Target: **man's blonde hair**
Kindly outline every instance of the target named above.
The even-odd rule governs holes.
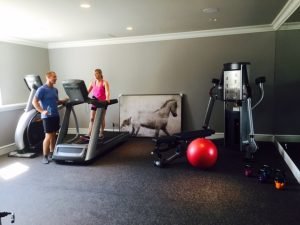
[[[48,72],[47,72],[45,76],[47,77],[45,78],[50,78],[57,73],[53,72],[55,71],[50,71]]]

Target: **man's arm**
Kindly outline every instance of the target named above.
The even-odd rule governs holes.
[[[44,113],[45,114],[48,112],[42,108],[39,102],[39,99],[35,96],[32,101],[32,104],[36,110],[42,114]]]

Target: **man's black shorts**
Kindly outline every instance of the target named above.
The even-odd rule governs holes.
[[[60,118],[56,116],[54,117],[52,117],[44,118],[43,121],[44,132],[46,133],[50,133],[57,132],[59,130],[60,124]]]

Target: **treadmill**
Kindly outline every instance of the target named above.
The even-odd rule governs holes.
[[[125,141],[129,138],[129,132],[112,132],[108,135],[104,133],[105,137],[102,139],[99,138],[99,131],[101,124],[102,119],[104,115],[104,108],[109,107],[109,105],[118,103],[118,99],[111,99],[109,103],[106,101],[101,101],[94,99],[89,98],[86,86],[83,80],[72,79],[68,80],[62,81],[62,84],[69,99],[66,105],[66,109],[56,143],[53,155],[53,160],[57,162],[84,162],[89,161],[100,155],[104,154],[104,153],[121,143]],[[92,132],[89,140],[81,140],[78,134],[70,140],[65,140],[68,133],[70,115],[75,105],[84,104],[94,104],[97,108],[95,118],[92,129]],[[75,116],[76,127],[78,125],[77,120]]]

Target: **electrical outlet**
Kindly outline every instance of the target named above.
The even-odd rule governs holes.
[[[112,122],[112,126],[114,127],[118,127],[120,125],[118,123]]]

